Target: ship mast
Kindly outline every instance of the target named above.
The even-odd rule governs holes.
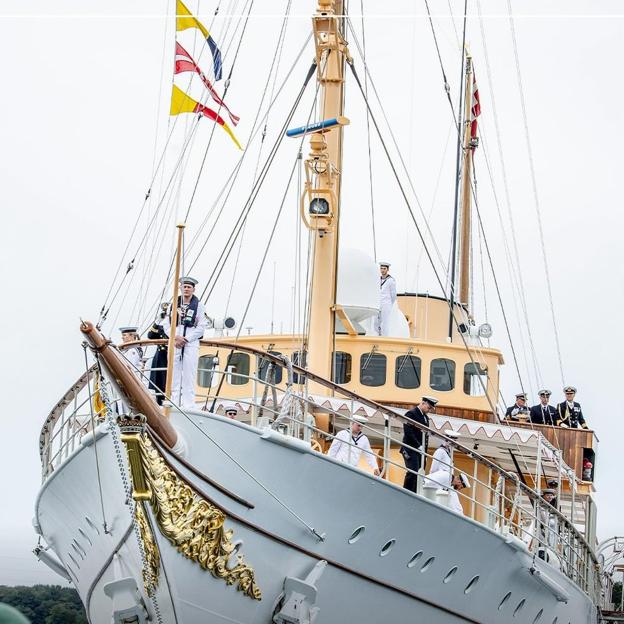
[[[462,192],[460,247],[460,276],[459,301],[468,307],[470,292],[471,221],[471,182],[473,152],[476,146],[476,138],[473,142],[471,135],[472,121],[471,116],[472,96],[474,77],[471,54],[467,53],[466,59],[465,80],[464,119],[462,182]]]
[[[311,134],[310,141],[310,153],[305,163],[306,182],[301,204],[303,219],[307,226],[314,231],[313,275],[311,289],[307,363],[310,370],[326,378],[331,378],[331,363],[335,333],[335,317],[340,199],[342,156],[344,89],[345,62],[349,57],[342,31],[344,21],[342,0],[318,0],[317,12],[313,17],[313,30],[316,50],[317,80],[319,84],[320,120],[341,120],[342,123],[334,125],[329,129]]]

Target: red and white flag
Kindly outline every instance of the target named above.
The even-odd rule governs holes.
[[[215,102],[228,113],[230,120],[235,127],[241,118],[233,114],[218,94],[210,81],[205,75],[187,51],[176,41],[176,49],[174,67],[174,74],[178,74],[186,72],[193,72],[197,73],[206,88]]]
[[[471,106],[471,115],[470,119],[471,123],[471,139],[475,139],[477,136],[477,118],[481,113],[481,109],[480,104],[478,87],[476,81],[476,75],[473,75],[472,89]]]

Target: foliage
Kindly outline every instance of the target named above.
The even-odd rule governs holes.
[[[30,619],[31,624],[87,624],[87,619],[83,606],[75,589],[53,585],[18,586],[12,587],[0,585],[0,601],[13,606]]]

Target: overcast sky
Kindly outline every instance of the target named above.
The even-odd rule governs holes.
[[[206,146],[211,142],[188,220],[187,247],[195,234],[203,241],[217,216],[210,208],[240,155],[224,132],[204,120],[193,135],[183,176],[171,178],[176,158],[194,123],[189,114],[174,126],[168,115],[173,45],[173,1],[31,2],[4,0],[0,5],[0,58],[4,59],[0,162],[3,224],[1,245],[4,345],[0,376],[5,406],[1,459],[3,512],[0,516],[0,583],[58,582],[29,552],[36,540],[30,523],[40,480],[37,436],[48,411],[84,369],[78,318],[97,318],[168,137],[169,147],[137,231],[144,232],[170,179],[172,183],[147,242],[136,267],[112,308],[106,330],[134,321],[147,322],[164,281],[175,223],[188,209]],[[514,1],[513,6],[520,67],[565,378],[579,388],[578,399],[600,440],[596,470],[599,538],[624,533],[621,488],[624,407],[620,398],[623,331],[619,315],[624,305],[622,257],[621,143],[624,118],[621,60],[624,56],[624,10],[618,1]],[[560,401],[561,382],[536,214],[507,3],[482,0],[480,21],[477,0],[469,0],[468,38],[480,91],[482,144],[476,157],[479,204],[519,358],[522,380],[518,380],[489,271],[481,275],[479,245],[475,245],[475,317],[494,326],[492,345],[503,349],[502,391],[509,398],[522,386],[533,396],[545,384]],[[453,198],[454,150],[451,115],[424,5],[422,1],[364,2],[367,60],[383,106],[370,99],[382,126],[384,107],[443,260],[448,256]],[[296,184],[285,187],[299,144],[286,141],[249,217],[238,262],[233,254],[207,304],[212,315],[231,314],[240,321],[283,194],[287,199],[245,325],[258,332],[291,328],[297,225]],[[392,261],[399,290],[439,292],[378,141],[372,136],[375,237],[372,229],[364,107],[352,81],[347,85],[344,181],[342,234],[345,246],[356,247]],[[204,285],[249,191],[257,163],[262,163],[299,89],[313,53],[310,45],[293,70],[292,78],[268,118],[265,146],[249,138],[264,88],[274,89],[269,73],[287,0],[266,0],[254,9],[233,71],[227,102],[242,119],[235,132],[248,150],[237,186],[194,272]],[[442,1],[430,0],[443,63],[457,103],[462,3]],[[202,0],[199,12],[224,51],[226,74],[232,69],[244,2],[223,2],[218,19],[211,21],[217,0]],[[276,90],[307,37],[313,3],[297,2],[292,10],[277,71]],[[512,229],[517,241],[530,330],[529,337],[507,262],[514,259]],[[291,125],[305,124],[314,93],[308,91]],[[203,55],[190,30],[179,35],[190,51]],[[351,14],[361,42],[360,3],[351,1]],[[365,75],[353,36],[349,39],[359,73]],[[507,204],[498,140],[502,146],[509,200]],[[424,226],[413,192],[409,196],[420,225]],[[276,270],[275,307],[272,303],[273,266]],[[192,263],[197,247],[190,249],[185,262]],[[390,16],[375,13],[389,5]]]

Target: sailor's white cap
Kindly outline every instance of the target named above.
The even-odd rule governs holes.
[[[385,267],[389,268],[391,265],[392,264],[386,261],[379,261],[378,263],[380,267]]]
[[[224,413],[226,413],[230,411],[238,412],[238,408],[235,404],[231,403],[228,403],[224,405]]]
[[[448,430],[444,430],[444,435],[449,438],[453,440],[457,440],[459,438],[459,434],[456,432],[452,430],[446,429]],[[445,440],[441,441],[444,443],[449,443]]]
[[[423,395],[422,400],[428,403],[433,407],[437,407],[436,406],[439,401],[439,400],[433,397],[428,396],[424,396]]]
[[[465,475],[462,471],[459,475],[459,477],[461,481],[464,488],[470,488],[471,484],[469,479],[466,474]]]
[[[119,330],[121,334],[130,333],[136,333],[139,327],[135,326],[123,326],[125,327],[120,327]]]
[[[188,276],[185,276],[180,278],[180,284],[188,284],[194,286],[198,285],[198,280],[192,277]]]
[[[357,423],[364,424],[368,423],[368,419],[366,416],[358,415],[357,414],[352,416],[352,420]]]

